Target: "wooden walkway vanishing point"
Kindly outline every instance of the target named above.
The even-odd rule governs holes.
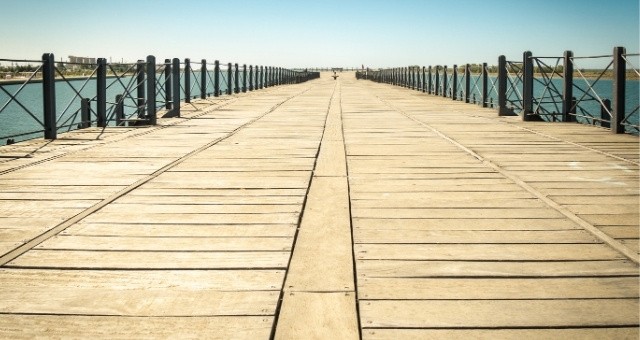
[[[352,73],[342,73],[336,82],[327,75],[314,81],[185,104],[182,118],[162,119],[153,127],[93,128],[66,133],[55,141],[34,140],[0,148],[0,339],[50,338],[357,339],[537,338],[638,339],[639,138],[579,124],[523,122],[517,117],[498,117],[494,110],[364,80],[356,81]]]

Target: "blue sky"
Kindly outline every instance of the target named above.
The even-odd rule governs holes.
[[[161,59],[173,57],[271,65],[291,67],[334,66],[360,66],[383,67],[405,65],[457,64],[487,62],[494,65],[501,53],[514,60],[521,58],[523,50],[531,50],[535,55],[557,56],[569,48],[576,56],[610,54],[614,46],[626,46],[628,52],[639,52],[639,0],[486,0],[482,1],[464,0],[449,1],[415,0],[328,0],[318,1],[296,0],[248,0],[229,1],[207,0],[102,0],[0,0],[0,58],[37,59],[45,52],[53,52],[57,59],[70,55],[111,58],[118,60],[132,61],[152,54]]]

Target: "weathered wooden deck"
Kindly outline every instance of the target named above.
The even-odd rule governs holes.
[[[516,117],[498,117],[493,110],[366,81],[357,81],[345,72],[337,81],[328,78],[183,106],[183,118],[161,119],[155,127],[90,129],[68,133],[55,142],[35,141],[0,147],[0,331],[0,338],[64,337],[105,338],[205,338],[292,339],[523,338],[638,339],[639,138],[576,124],[522,122]]]

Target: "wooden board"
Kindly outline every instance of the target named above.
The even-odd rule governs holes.
[[[283,296],[282,309],[275,335],[275,339],[359,339],[358,321],[357,320],[355,294],[347,292],[331,293],[288,292]]]

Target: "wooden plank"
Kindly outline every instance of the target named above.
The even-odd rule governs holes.
[[[486,199],[471,199],[464,197],[453,198],[449,199],[443,198],[421,198],[417,199],[403,198],[397,198],[363,199],[354,199],[351,206],[355,209],[378,208],[438,208],[503,208],[507,209],[512,208],[541,208],[546,207],[545,203],[537,199],[495,198],[495,195],[491,200],[488,196]]]
[[[358,280],[358,291],[360,299],[391,300],[445,300],[466,299],[470,300],[507,299],[558,299],[634,298],[638,298],[638,280],[636,275],[627,277],[581,278],[416,278],[376,278],[366,277]]]
[[[101,214],[116,214],[121,211],[124,212],[135,212],[141,214],[169,214],[173,213],[188,214],[241,214],[300,213],[301,209],[301,205],[285,205],[279,204],[275,205],[261,204],[239,204],[235,205],[227,204],[143,204],[137,203],[123,204],[116,201],[101,210]]]
[[[440,219],[436,218],[414,219],[382,218],[353,218],[353,222],[354,228],[369,229],[417,230],[547,230],[570,229],[582,229],[577,225],[567,219],[472,219],[464,218]]]
[[[360,312],[363,328],[481,328],[573,327],[606,326],[638,326],[638,299],[606,299],[570,300],[558,299],[556,300],[448,300],[388,301],[360,301]]]
[[[7,264],[6,267],[44,268],[127,269],[230,269],[235,268],[264,269],[281,269],[286,268],[289,256],[289,251],[281,252],[272,251],[266,252],[147,252],[107,251],[103,252],[97,251],[67,251],[45,250],[31,250]]]
[[[613,328],[576,328],[564,329],[560,328],[550,329],[368,329],[363,331],[362,338],[366,340],[398,339],[415,340],[450,339],[454,340],[477,339],[500,339],[509,340],[532,339],[579,339],[586,340],[619,339],[633,340],[639,338],[639,329],[636,327],[617,327]]]
[[[276,330],[275,339],[359,339],[359,334],[356,310],[355,294],[347,292],[335,293],[321,293],[289,292],[284,295],[281,312]]]
[[[209,224],[145,224],[117,223],[95,223],[81,222],[70,227],[61,233],[61,235],[96,236],[142,237],[212,237],[210,236],[222,237],[293,237],[297,228],[296,224],[241,224],[227,225],[221,224],[217,225]]]
[[[227,225],[232,224],[292,224],[298,221],[299,213],[265,213],[261,214],[257,213],[237,214],[230,213],[228,214],[183,214],[179,213],[141,214],[134,212],[119,212],[110,214],[99,213],[86,217],[85,221],[90,222],[115,223],[120,223],[126,221],[127,223],[172,224],[223,224]]]
[[[533,209],[521,208],[499,209],[476,209],[472,208],[456,209],[426,208],[417,208],[413,209],[409,208],[393,208],[383,209],[361,208],[353,210],[353,217],[358,218],[384,218],[392,216],[399,219],[428,218],[468,218],[481,219],[485,218],[492,219],[497,219],[538,218],[542,219],[547,218],[561,218],[565,216],[554,209],[549,208]]]
[[[285,285],[287,291],[351,291],[355,289],[353,281],[353,264],[348,192],[348,186],[346,178],[340,177],[314,177],[312,182],[303,216],[299,230]]]
[[[114,339],[173,338],[177,339],[194,338],[221,339],[265,339],[269,337],[273,320],[272,316],[173,317],[90,316],[72,315],[16,315],[6,314],[0,316],[0,337],[8,339],[31,339],[40,337],[55,338]]]
[[[523,243],[527,244],[536,243],[602,243],[591,234],[585,231],[579,230],[555,230],[533,231],[494,231],[490,230],[484,231],[450,230],[401,230],[399,231],[391,229],[354,229],[354,239],[356,243],[403,243],[407,244],[418,243]]]
[[[56,236],[38,245],[33,249],[54,250],[82,250],[105,251],[290,251],[293,238],[281,237],[184,237],[145,237],[81,236]]]
[[[230,292],[202,289],[182,289],[170,288],[110,289],[104,286],[98,289],[92,288],[64,287],[4,287],[0,292],[0,313],[20,314],[24,313],[47,314],[111,315],[118,316],[196,316],[265,315],[273,315],[279,293],[274,291],[246,291]]]
[[[4,287],[53,287],[74,289],[74,287],[86,288],[125,289],[164,288],[241,291],[256,291],[279,290],[284,276],[284,270],[123,270],[74,270],[52,269],[0,269],[0,284]]]
[[[321,147],[314,173],[315,176],[346,176],[347,172],[346,167],[344,147],[344,143],[341,140],[337,141],[322,141]]]
[[[419,260],[473,260],[494,261],[508,260],[513,261],[534,260],[538,261],[551,260],[605,260],[622,259],[623,255],[605,245],[597,244],[484,244],[393,244],[389,245],[383,244],[356,244],[355,249],[356,259]]]

